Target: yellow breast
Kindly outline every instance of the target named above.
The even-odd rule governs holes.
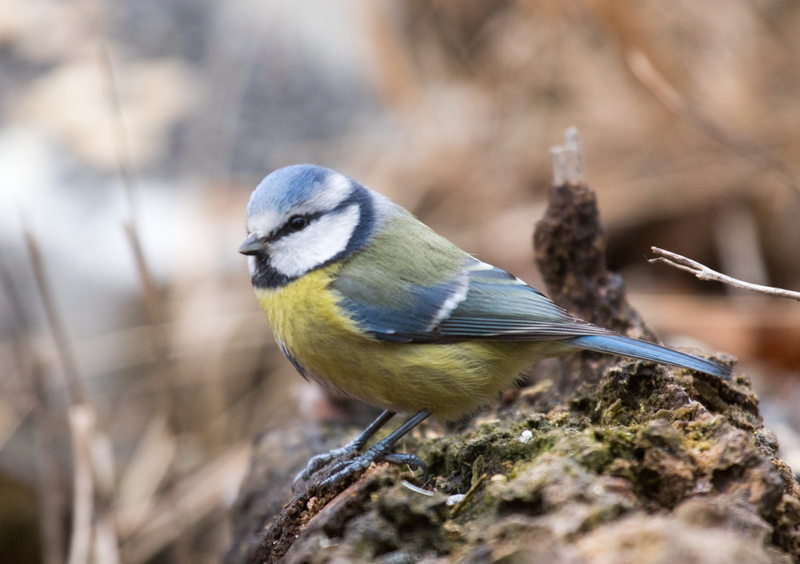
[[[337,294],[328,287],[338,268],[335,264],[309,273],[279,289],[265,290],[257,289],[256,294],[277,339],[309,377],[372,405],[398,412],[414,412],[424,409],[444,419],[453,419],[478,409],[494,400],[499,392],[511,386],[520,373],[534,360],[535,352],[540,343],[476,341],[453,344],[407,344],[378,341],[365,335],[337,304]]]

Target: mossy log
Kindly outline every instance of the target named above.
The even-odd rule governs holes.
[[[313,480],[292,497],[291,479],[311,455],[341,445],[358,434],[356,428],[306,426],[269,433],[258,441],[251,475],[242,492],[235,513],[234,546],[226,557],[229,564],[272,562],[317,564],[338,562],[431,563],[538,562],[588,564],[615,563],[786,563],[800,561],[800,490],[791,469],[777,457],[777,439],[763,424],[749,378],[737,373],[729,383],[704,375],[648,363],[584,353],[537,371],[531,386],[506,395],[498,408],[454,429],[444,430],[433,422],[414,431],[401,445],[424,458],[434,476],[427,496],[403,483],[416,481],[412,474],[384,464],[372,467],[353,483],[336,492],[317,492]],[[582,318],[637,337],[653,337],[626,300],[623,280],[605,269],[605,240],[593,194],[579,176],[567,174],[551,194],[550,206],[535,235],[535,256],[551,297]],[[722,355],[715,360],[732,365],[734,358]]]

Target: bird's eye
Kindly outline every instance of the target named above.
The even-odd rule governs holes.
[[[303,229],[307,226],[309,222],[307,217],[300,215],[296,215],[289,218],[288,223],[289,227],[294,231],[299,231]]]

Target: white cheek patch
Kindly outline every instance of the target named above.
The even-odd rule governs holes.
[[[301,276],[345,250],[360,220],[360,213],[358,205],[352,205],[337,213],[329,213],[312,222],[303,230],[283,237],[273,243],[270,250],[270,263],[273,268],[290,278]]]

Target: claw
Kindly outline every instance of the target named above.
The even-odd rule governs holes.
[[[361,454],[351,458],[354,453],[360,451],[375,432],[393,416],[395,412],[385,411],[358,437],[343,447],[311,458],[304,469],[296,475],[292,483],[292,492],[299,481],[306,481],[321,469],[329,464],[334,463],[328,472],[328,476],[319,484],[320,488],[333,489],[352,476],[365,470],[374,462],[386,461],[395,464],[406,464],[413,470],[422,469],[424,481],[428,481],[429,471],[425,463],[415,455],[390,453],[390,451],[396,442],[417,425],[431,415],[428,411],[423,410],[418,412],[386,437]],[[335,460],[346,456],[344,460]]]
[[[296,475],[292,483],[292,492],[294,493],[296,485],[300,480],[306,481],[315,473],[337,458],[350,455],[354,452],[360,451],[371,437],[389,420],[394,416],[394,412],[386,410],[355,439],[343,447],[324,454],[317,455],[311,458],[304,469]]]
[[[412,471],[421,469],[423,473],[423,483],[429,479],[429,471],[427,465],[417,456],[410,454],[399,454],[386,452],[387,445],[379,443],[353,459],[340,461],[330,470],[330,476],[320,483],[320,487],[332,490],[349,478],[365,470],[374,462],[387,462],[399,465],[408,465]]]
[[[311,458],[304,469],[299,472],[294,478],[292,482],[292,490],[294,493],[296,485],[300,481],[306,481],[314,474],[336,459],[347,456],[358,449],[353,443],[349,443],[343,447],[329,451],[330,452],[317,455]]]
[[[412,454],[400,454],[390,453],[383,456],[383,460],[394,464],[401,465],[406,464],[412,471],[421,470],[423,474],[422,478],[423,484],[428,482],[430,473],[426,464],[418,457]]]
[[[331,475],[320,483],[320,488],[332,490],[343,483],[349,478],[367,469],[373,460],[365,453],[352,460],[347,461],[343,461],[336,465],[331,471]]]

